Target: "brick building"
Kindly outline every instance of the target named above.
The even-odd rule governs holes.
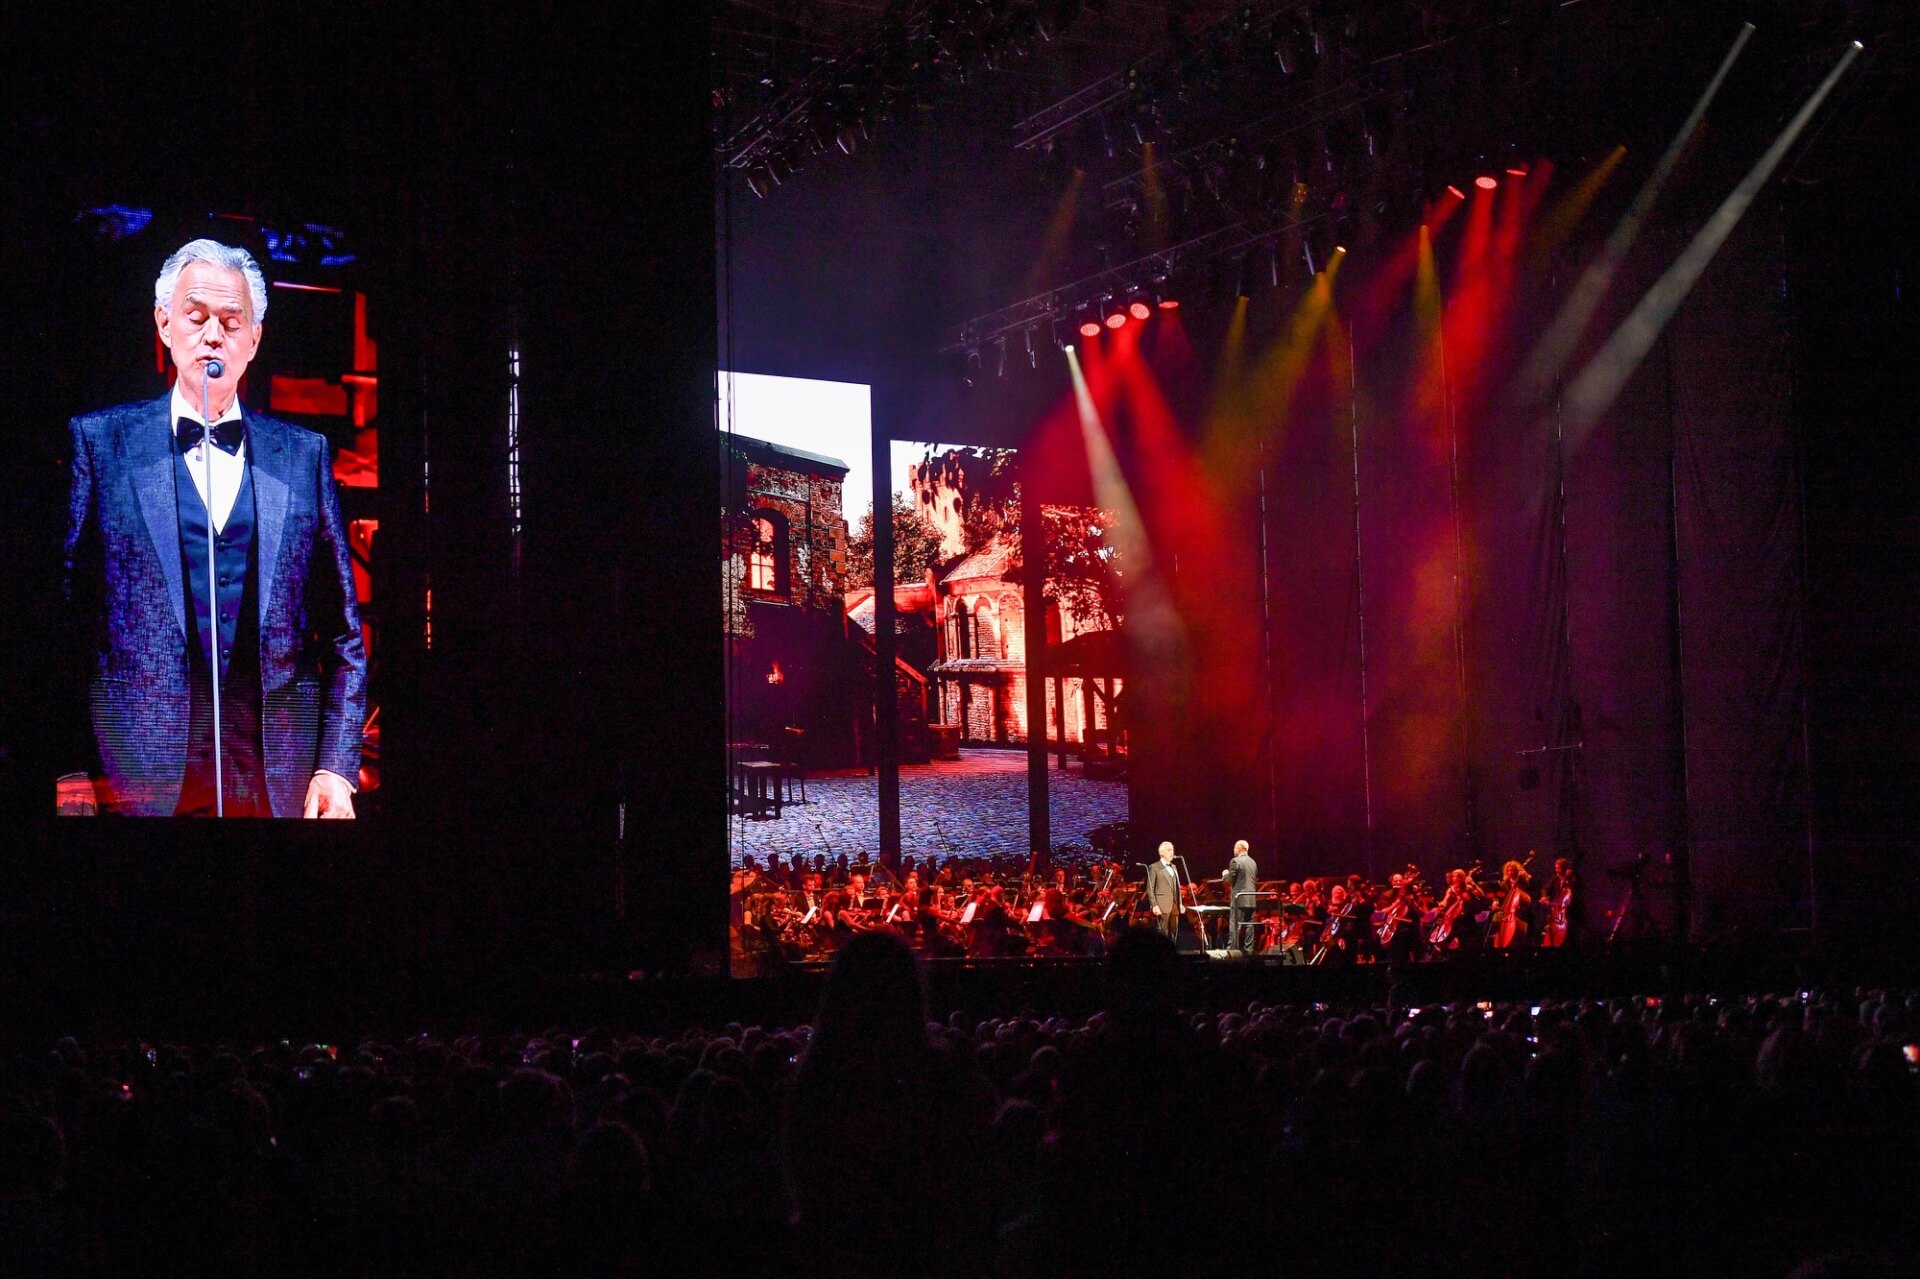
[[[963,742],[1021,745],[1028,741],[1027,702],[1028,665],[1024,605],[1013,551],[997,538],[978,550],[963,555],[935,575],[933,607],[939,657],[928,669],[941,722],[958,726]],[[1055,672],[1047,678],[1047,740],[1058,745],[1080,745],[1092,738],[1110,748],[1116,723],[1115,700],[1121,692],[1121,679]],[[1059,653],[1064,643],[1099,630],[1078,622],[1049,594],[1044,621],[1050,652]]]
[[[736,743],[764,743],[780,751],[797,749],[811,768],[839,767],[855,761],[862,728],[855,708],[872,702],[861,697],[859,645],[849,644],[845,613],[848,527],[842,510],[842,488],[848,467],[836,459],[735,434],[723,434],[720,441],[729,496],[723,527],[723,582],[728,660],[729,737]]]
[[[926,667],[931,715],[957,729],[961,740],[980,745],[1025,745],[1027,739],[1027,635],[1018,550],[998,534],[970,551],[966,534],[966,500],[948,477],[965,469],[916,465],[907,475],[920,517],[938,531],[947,559],[930,571],[926,603],[936,646],[933,660]],[[1068,643],[1105,629],[1062,608],[1049,581],[1044,622],[1049,655],[1070,657],[1046,671],[1046,739],[1063,750],[1095,743],[1106,758],[1125,748],[1117,704],[1122,680],[1109,662],[1120,650],[1114,643]],[[1071,511],[1071,507],[1046,507],[1046,511]]]

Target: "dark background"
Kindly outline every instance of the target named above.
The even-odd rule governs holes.
[[[1090,10],[1056,65],[989,78],[888,126],[856,157],[826,156],[764,201],[713,171],[714,71],[706,5],[643,6],[633,17],[585,19],[560,6],[386,8],[348,4],[298,15],[244,8],[175,20],[76,10],[12,21],[0,191],[13,408],[0,577],[0,736],[9,968],[22,982],[168,983],[149,946],[156,926],[182,954],[272,939],[317,989],[337,974],[366,989],[438,989],[683,967],[724,944],[721,666],[710,423],[713,367],[872,382],[878,431],[897,436],[1015,443],[1062,388],[1039,377],[966,396],[942,347],[958,319],[1018,297],[1065,176],[1060,165],[1009,151],[1007,121],[1129,56],[1152,36],[1161,5]],[[382,357],[383,792],[377,822],[232,830],[53,822],[46,789],[64,748],[54,592],[66,418],[161,386],[132,384],[147,355],[145,287],[170,244],[149,243],[151,266],[107,269],[72,233],[75,211],[115,202],[155,209],[154,237],[221,211],[343,226],[360,251]],[[1767,876],[1820,886],[1822,944],[1868,952],[1911,943],[1920,702],[1915,696],[1914,176],[1899,122],[1913,118],[1913,26],[1891,5],[1713,4],[1609,52],[1563,120],[1564,177],[1597,138],[1625,140],[1635,158],[1591,223],[1604,228],[1677,124],[1743,16],[1762,28],[1713,122],[1693,193],[1665,206],[1627,299],[1674,253],[1857,28],[1870,49],[1703,287],[1671,340],[1712,352],[1698,385],[1731,387],[1752,369],[1724,316],[1757,322],[1784,368],[1774,405],[1776,483],[1803,513],[1804,605],[1775,601],[1800,657],[1780,697],[1803,688],[1805,713],[1768,721],[1781,742],[1799,728],[1812,824],[1762,856]],[[504,516],[504,350],[516,336],[522,353],[526,530],[517,567]],[[1732,394],[1698,404],[1696,438],[1739,403]],[[1598,577],[1589,634],[1610,635],[1608,579]],[[1098,260],[1096,231],[1077,237],[1062,276]],[[1175,811],[1176,798],[1136,793],[1136,822]],[[1417,809],[1446,839],[1451,792]],[[1656,351],[1626,399],[1646,394],[1669,353]],[[1219,323],[1197,302],[1187,319],[1197,345]],[[1812,905],[1762,890],[1797,927]],[[415,614],[433,588],[433,650]],[[1285,309],[1267,301],[1256,321],[1270,335]],[[1646,6],[1618,5],[1623,33]],[[1722,757],[1739,757],[1737,717]]]
[[[298,989],[324,989],[338,976],[371,996],[684,966],[725,943],[718,594],[712,572],[718,479],[710,439],[715,337],[706,10],[657,5],[615,22],[548,6],[342,7],[294,12],[255,7],[163,20],[115,9],[10,25],[4,216],[16,472],[5,519],[4,773],[8,933],[28,988],[69,977],[116,994],[178,990],[155,948],[199,955],[207,973],[284,961]],[[151,277],[163,255],[217,212],[343,227],[351,235],[381,352],[382,525],[375,592],[385,607],[383,786],[374,820],[328,828],[291,822],[221,830],[52,820],[48,779],[67,762],[56,582],[66,418],[89,407],[161,391],[144,331]],[[156,211],[131,268],[100,269],[104,253],[73,232],[77,211],[115,202]],[[521,348],[525,535],[516,561],[505,518],[507,349]],[[432,589],[432,650],[422,609]]]

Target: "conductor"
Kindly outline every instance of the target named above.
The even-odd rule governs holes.
[[[1244,956],[1251,956],[1254,931],[1253,902],[1257,889],[1257,865],[1250,855],[1248,842],[1243,839],[1235,843],[1232,858],[1223,873],[1230,904],[1230,945]]]

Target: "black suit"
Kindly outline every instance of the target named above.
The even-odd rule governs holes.
[[[1149,905],[1161,911],[1156,919],[1157,927],[1177,943],[1179,918],[1182,911],[1178,875],[1171,865],[1157,861],[1148,866],[1145,890]]]
[[[1241,852],[1231,860],[1224,873],[1230,904],[1230,944],[1245,954],[1251,954],[1254,930],[1253,923],[1253,909],[1248,899],[1257,891],[1257,865],[1250,855]]]

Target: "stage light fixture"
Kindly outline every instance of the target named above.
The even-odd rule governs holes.
[[[1525,166],[1509,166],[1506,170],[1508,175],[1523,178],[1527,176],[1529,171]]]
[[[1127,312],[1133,319],[1144,321],[1152,316],[1152,308],[1144,291],[1137,287],[1127,290]]]
[[[1102,310],[1106,327],[1117,330],[1127,323],[1128,313],[1121,299],[1110,294],[1103,303]]]
[[[1496,179],[1490,175],[1482,175],[1475,178],[1475,185],[1482,190],[1493,190],[1497,188],[1498,184]]]
[[[1090,302],[1082,302],[1075,308],[1074,319],[1075,326],[1082,337],[1089,338],[1097,337],[1101,330],[1099,319]]]
[[[1453,184],[1447,184],[1446,191],[1457,199],[1462,200],[1466,198],[1465,193],[1460,188]]]

